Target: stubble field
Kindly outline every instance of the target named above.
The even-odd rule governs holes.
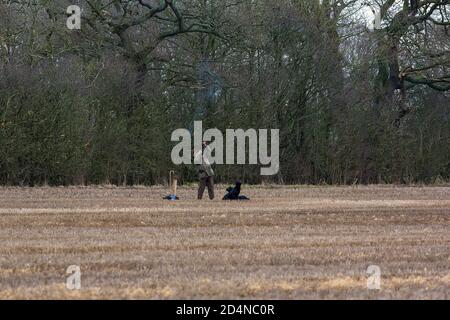
[[[121,188],[107,187],[65,188],[0,188],[0,299],[70,299],[74,298],[101,299],[261,299],[448,299],[450,290],[450,187],[411,187],[371,186],[367,187],[245,187],[244,193],[252,198],[250,202],[196,201],[196,188],[186,187],[180,189],[181,202],[168,202],[160,199],[168,192],[163,188]],[[81,273],[81,290],[66,289],[67,268],[72,265],[80,266]],[[381,271],[381,290],[367,290],[367,268],[372,265],[379,266]]]

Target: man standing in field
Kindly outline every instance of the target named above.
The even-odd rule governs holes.
[[[211,164],[207,156],[205,156],[205,151],[208,150],[210,155],[209,147],[206,141],[202,141],[202,150],[196,153],[194,159],[195,157],[195,163],[201,163],[196,165],[199,176],[198,201],[202,199],[206,186],[208,189],[209,198],[212,200],[214,199],[214,179],[213,181],[214,173]]]

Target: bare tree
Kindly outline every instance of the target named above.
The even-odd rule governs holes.
[[[376,93],[375,104],[378,109],[386,104],[392,103],[396,93],[400,93],[397,123],[412,110],[407,99],[407,91],[417,85],[425,85],[435,90],[442,91],[450,90],[450,43],[448,39],[450,0],[405,0],[401,1],[387,0],[380,3],[380,13],[383,24],[382,28],[376,31],[378,42],[378,72],[376,80]]]

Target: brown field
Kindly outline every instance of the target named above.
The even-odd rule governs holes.
[[[106,299],[208,299],[213,298],[266,299],[448,299],[450,290],[450,187],[410,187],[372,186],[363,187],[247,187],[244,192],[253,198],[251,202],[231,203],[219,200],[198,202],[194,198],[195,188],[184,187],[180,191],[183,202],[166,202],[160,199],[166,192],[164,188],[4,188],[0,189],[0,299],[67,299],[71,298]],[[76,292],[66,289],[66,268],[71,265],[80,265],[82,288]],[[368,265],[378,265],[382,269],[381,290],[367,290]]]

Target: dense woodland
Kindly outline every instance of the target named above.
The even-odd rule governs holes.
[[[450,0],[120,0],[0,0],[0,185],[35,185],[108,184],[129,185],[163,183],[169,170],[176,169],[184,182],[196,180],[195,167],[174,167],[171,163],[171,131],[180,128],[191,128],[194,120],[203,120],[206,128],[280,128],[280,171],[277,176],[262,179],[256,166],[216,166],[217,181],[229,182],[238,177],[248,183],[268,182],[321,184],[390,183],[432,183],[450,180]],[[81,30],[69,30],[66,25],[68,6],[76,4],[82,8]],[[378,12],[382,24],[373,23]]]

